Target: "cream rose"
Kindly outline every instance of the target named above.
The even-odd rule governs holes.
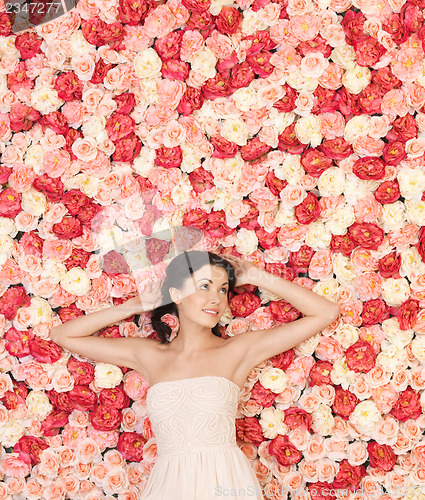
[[[52,406],[49,399],[44,391],[32,390],[26,398],[26,404],[28,415],[41,421],[43,421],[52,410]]]
[[[257,249],[258,243],[258,239],[254,230],[249,230],[245,228],[240,228],[237,232],[235,243],[235,247],[239,253],[244,255],[248,255],[252,253]]]
[[[0,427],[0,442],[3,446],[8,448],[14,446],[25,433],[25,428],[18,420],[14,419],[9,419],[4,425]]]
[[[369,131],[370,125],[370,119],[368,115],[361,115],[355,116],[348,121],[345,126],[344,131],[344,139],[348,142],[353,142],[356,138],[367,136]]]
[[[111,388],[115,387],[121,383],[123,376],[121,369],[117,366],[111,364],[103,363],[97,363],[95,367],[95,383],[97,387],[104,388]]]
[[[336,253],[333,258],[333,271],[339,283],[343,285],[347,285],[351,284],[353,279],[357,277],[353,264],[349,258],[340,253]]]
[[[289,380],[285,372],[278,368],[270,368],[265,370],[260,373],[259,380],[262,386],[270,390],[275,393],[281,393],[284,389],[288,387]]]
[[[79,296],[83,296],[88,294],[91,289],[91,283],[89,278],[87,272],[79,267],[75,267],[67,271],[61,280],[60,285],[69,293]]]
[[[312,290],[319,295],[324,297],[333,302],[336,302],[336,295],[338,291],[339,285],[337,281],[333,278],[323,281],[319,281],[315,283]]]
[[[22,193],[22,203],[21,203],[23,210],[37,217],[41,215],[46,211],[47,207],[47,199],[45,195],[41,192],[32,187]]]
[[[193,58],[190,60],[191,70],[202,75],[206,78],[212,78],[216,75],[217,71],[215,67],[218,60],[213,51],[209,47],[205,47],[194,54]]]
[[[297,222],[294,213],[294,209],[292,208],[286,207],[281,204],[280,203],[280,207],[278,211],[276,212],[275,217],[274,223],[276,227],[281,227],[285,225],[289,225],[296,224]]]
[[[381,223],[382,221],[384,231],[387,232],[400,229],[405,225],[405,207],[404,203],[400,201],[396,201],[396,202],[382,205],[382,212],[380,218]]]
[[[339,195],[343,193],[345,188],[346,179],[345,174],[339,167],[329,167],[326,171],[322,173],[319,179],[317,187],[318,187],[321,196]]]
[[[355,221],[355,216],[353,207],[350,205],[345,205],[344,207],[338,208],[331,214],[329,218],[325,223],[327,230],[331,233],[335,235],[342,235],[346,233],[348,227],[352,225]]]
[[[58,91],[50,87],[39,87],[41,88],[36,88],[31,91],[31,106],[43,114],[46,114],[57,110],[65,102],[58,97]]]
[[[106,117],[102,116],[93,115],[89,115],[88,117],[83,120],[82,129],[84,137],[85,136],[95,137],[104,131],[106,123]]]
[[[410,281],[412,281],[411,277],[421,274],[425,273],[425,264],[422,259],[416,247],[410,247],[400,252],[401,260],[400,275],[408,277]]]
[[[352,45],[344,44],[337,47],[332,50],[331,57],[332,61],[340,66],[345,69],[348,69],[353,67],[355,63],[356,58],[356,54]]]
[[[299,344],[299,345],[295,347],[295,351],[297,355],[312,356],[316,348],[320,341],[320,332],[315,335],[311,337]]]
[[[161,75],[162,62],[156,51],[152,48],[147,48],[136,55],[133,61],[134,68],[136,75],[140,78],[153,78],[160,77]]]
[[[264,125],[268,126],[272,126],[276,129],[278,136],[290,125],[294,122],[296,118],[296,114],[293,112],[285,113],[279,112],[276,108],[272,107],[268,112],[268,116],[264,124]],[[288,156],[292,156],[294,155],[286,154]]]
[[[274,409],[269,407],[264,409],[261,413],[259,422],[261,426],[263,434],[266,439],[273,439],[279,434],[286,434],[288,429],[284,422],[284,412],[279,409]]]
[[[381,343],[381,352],[377,356],[376,363],[383,367],[386,371],[390,372],[394,372],[397,368],[407,368],[409,363],[407,353],[405,349],[400,349],[386,340]]]
[[[300,159],[300,155],[293,155],[285,153],[282,163],[275,168],[274,172],[277,177],[282,180],[286,180],[288,184],[294,186],[298,184],[301,180],[305,174],[305,171],[301,164]]]
[[[373,401],[369,400],[365,400],[357,404],[357,405],[349,417],[350,422],[364,433],[371,434],[375,425],[381,420],[382,416],[376,405]]]
[[[316,250],[320,249],[329,248],[332,236],[330,232],[326,229],[325,224],[315,221],[307,225],[307,230],[305,238],[305,244],[312,247]]]
[[[425,173],[422,169],[417,169],[403,168],[397,172],[397,179],[399,183],[400,190],[401,196],[407,199],[418,200],[421,198],[422,193],[425,189]]]
[[[404,278],[388,278],[383,280],[382,287],[382,296],[386,303],[390,306],[399,306],[405,301],[409,298],[410,292],[410,287],[408,281]]]
[[[156,155],[155,150],[147,147],[143,146],[139,155],[134,159],[133,163],[133,167],[136,173],[148,179],[149,174],[151,170],[154,166],[154,162]],[[183,149],[184,157],[186,156],[186,153]]]
[[[319,117],[315,115],[311,114],[312,115],[303,116],[299,118],[295,124],[294,132],[301,143],[305,144],[309,144],[313,147],[318,146],[321,142],[323,138],[321,131],[321,121]]]
[[[359,328],[351,324],[341,322],[340,326],[337,327],[336,331],[333,335],[333,339],[334,338],[341,344],[344,349],[346,349],[357,342],[359,338]]]
[[[425,225],[425,201],[421,200],[415,201],[406,200],[406,204],[407,208],[406,213],[407,220],[411,223],[421,226]]]
[[[12,237],[13,238],[17,233],[17,229],[14,220],[9,218],[4,217],[0,217],[0,234],[3,235],[8,235]]]
[[[332,429],[334,426],[334,419],[331,408],[327,405],[320,403],[317,408],[313,410],[312,415],[313,420],[312,427],[313,431],[317,433],[322,436],[326,436],[331,434]]]
[[[405,330],[401,330],[397,317],[392,317],[387,319],[382,322],[382,329],[385,335],[386,339],[399,349],[405,348],[413,338],[414,332],[412,329]]]
[[[319,82],[318,78],[312,77],[304,77],[301,73],[300,68],[292,68],[287,76],[286,81],[292,88],[298,91],[305,90],[305,91],[314,92],[318,86]]]
[[[44,323],[48,321],[53,318],[53,312],[47,300],[37,297],[31,297],[30,302],[30,306],[27,308],[32,312],[31,321],[31,326],[35,326],[41,323]]]
[[[331,381],[337,385],[342,385],[343,389],[348,390],[349,386],[355,381],[357,376],[356,372],[352,371],[347,367],[346,360],[345,356],[342,358],[337,360],[333,363],[333,367],[331,373]]]
[[[360,66],[356,63],[351,67],[349,67],[342,77],[342,83],[350,93],[354,94],[358,94],[365,89],[371,80],[371,73],[369,68]]]
[[[232,95],[232,97],[237,108],[244,112],[248,111],[253,108],[257,101],[257,92],[251,86],[246,88],[241,88],[236,90]]]
[[[240,146],[246,145],[248,137],[248,131],[247,126],[244,120],[240,118],[228,118],[223,121],[221,133],[223,137],[230,141],[235,143]]]
[[[425,363],[425,336],[423,335],[417,335],[412,341],[411,347],[412,351],[415,356],[421,363]]]
[[[39,144],[33,144],[28,147],[25,152],[24,158],[24,162],[27,166],[31,166],[37,175],[40,175],[42,172],[43,163],[43,159],[45,152],[44,148]]]

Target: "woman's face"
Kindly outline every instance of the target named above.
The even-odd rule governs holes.
[[[215,326],[225,311],[228,303],[228,290],[229,288],[227,272],[221,267],[208,264],[196,271],[191,277],[187,279],[182,290],[177,290],[171,287],[169,292],[175,291],[176,295],[172,295],[173,301],[178,304],[179,314],[183,313],[192,320],[196,318],[200,322],[207,326]],[[209,314],[204,310],[217,310],[217,315]]]

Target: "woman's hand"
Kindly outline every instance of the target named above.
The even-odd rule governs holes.
[[[246,284],[253,284],[257,285],[262,269],[258,266],[246,260],[236,256],[232,255],[221,255],[221,257],[230,262],[234,268],[236,277],[236,282],[235,286],[240,286]]]

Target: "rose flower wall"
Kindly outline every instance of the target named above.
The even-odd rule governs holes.
[[[169,225],[202,228],[206,249],[224,249],[321,294],[340,305],[342,315],[332,325],[299,346],[264,362],[253,370],[241,395],[236,424],[238,443],[249,458],[268,499],[365,499],[424,498],[425,480],[425,393],[425,57],[424,0],[257,0],[251,1],[170,0],[160,5],[153,0],[81,1],[68,16],[15,36],[4,8],[0,14],[0,330],[1,334],[0,375],[0,498],[50,499],[139,499],[156,458],[156,447],[145,405],[148,384],[136,371],[74,357],[49,340],[50,329],[61,322],[120,303],[137,293],[132,274],[103,271],[100,260],[101,234],[93,223],[100,214],[110,218],[118,239],[133,223],[145,237]],[[301,314],[282,299],[247,284],[231,296],[228,313],[221,320],[223,337],[293,321]],[[100,336],[155,336],[147,317],[131,318],[98,332]]]

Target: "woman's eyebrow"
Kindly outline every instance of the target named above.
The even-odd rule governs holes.
[[[205,278],[200,278],[202,279],[198,279],[197,282],[205,279],[211,283],[213,283],[213,281],[209,279]],[[228,284],[227,280],[226,282],[222,283],[222,285]]]

